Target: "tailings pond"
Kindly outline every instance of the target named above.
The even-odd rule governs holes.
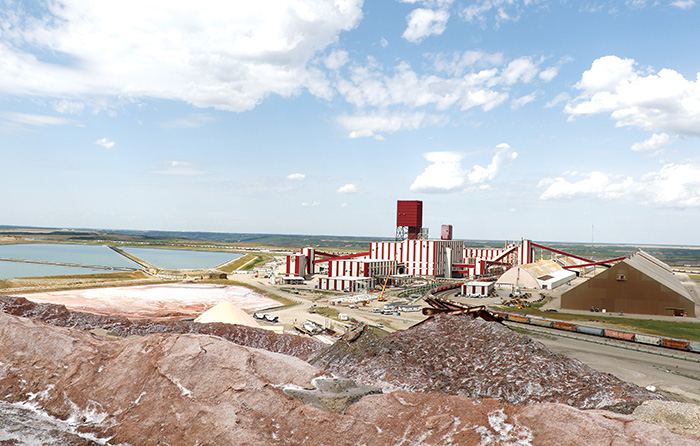
[[[131,260],[106,246],[65,244],[35,243],[37,244],[14,244],[0,245],[0,259],[13,259],[29,261],[64,263],[87,266],[87,267],[8,261],[0,261],[0,280],[23,277],[37,277],[104,273],[114,272],[113,268],[139,269],[141,267]],[[237,258],[241,254],[224,252],[137,248],[123,248],[124,251],[158,268],[171,270],[212,268]]]

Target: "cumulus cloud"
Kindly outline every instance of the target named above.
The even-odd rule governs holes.
[[[322,72],[309,63],[318,53],[337,40],[340,33],[355,27],[362,17],[362,0],[296,0],[264,0],[252,2],[223,2],[212,0],[193,2],[175,2],[168,0],[101,2],[85,0],[64,0],[39,16],[31,16],[23,2],[10,2],[0,13],[3,40],[0,44],[0,57],[3,61],[3,75],[0,79],[0,93],[11,96],[42,97],[80,101],[98,98],[155,98],[182,101],[198,106],[237,111],[250,110],[271,94],[289,96],[298,94],[305,89],[315,96],[328,98],[332,93]],[[44,54],[53,54],[51,59],[37,57]]]
[[[300,204],[304,207],[315,207],[320,205],[320,202],[316,201],[312,202],[303,202]]]
[[[490,163],[485,167],[477,164],[470,170],[465,170],[462,165],[465,154],[458,152],[447,151],[441,152],[429,152],[424,155],[425,159],[431,163],[414,181],[410,188],[414,192],[437,193],[448,193],[468,189],[472,187],[488,187],[488,183],[494,179],[501,171],[513,164],[518,154],[512,150],[508,144],[502,143],[497,146],[497,151]]]
[[[659,133],[661,134],[654,133],[650,138],[642,142],[635,143],[631,146],[631,150],[636,151],[658,151],[662,149],[671,144],[675,140],[671,136],[665,133]]]
[[[111,141],[106,138],[102,138],[94,142],[94,144],[109,150],[110,149],[111,149],[115,146],[115,142]]]
[[[445,10],[437,10],[418,8],[410,13],[407,18],[407,27],[401,37],[413,43],[417,43],[421,41],[425,38],[431,35],[440,35],[445,31],[447,22],[449,18],[449,13]]]
[[[287,176],[286,179],[292,181],[300,181],[305,179],[306,177],[306,175],[305,174],[297,173],[292,173]]]
[[[414,181],[410,188],[411,191],[418,192],[450,192],[462,189],[466,181],[466,176],[461,164],[464,154],[456,152],[429,152],[424,154],[425,159],[431,163]]]
[[[336,191],[337,193],[342,194],[354,194],[358,192],[358,187],[354,184],[346,184],[344,185],[339,187]]]
[[[673,163],[664,165],[659,171],[647,173],[639,178],[610,176],[601,172],[594,172],[577,175],[582,178],[578,180],[572,180],[561,177],[551,179],[547,178],[540,181],[539,186],[546,188],[540,196],[540,200],[551,200],[581,198],[617,199],[640,201],[646,205],[658,207],[695,208],[700,206],[700,165],[688,162],[679,164]]]
[[[582,93],[566,105],[565,111],[572,118],[582,115],[608,113],[618,126],[636,127],[650,131],[684,135],[700,136],[700,81],[687,80],[679,73],[671,69],[664,68],[656,73],[637,67],[633,59],[623,59],[616,56],[605,56],[594,61],[590,69],[583,73],[581,80],[575,85]]]
[[[518,155],[518,153],[512,150],[510,146],[504,142],[496,146],[498,150],[494,156],[490,164],[485,167],[478,165],[474,165],[472,170],[468,176],[469,180],[473,183],[481,184],[494,179],[497,174],[514,163]]]

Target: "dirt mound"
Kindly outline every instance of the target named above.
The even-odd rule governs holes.
[[[141,336],[158,333],[171,333],[176,334],[193,333],[217,336],[240,345],[253,347],[306,359],[312,354],[324,348],[322,344],[305,337],[283,334],[275,334],[267,330],[223,323],[203,323],[185,322],[178,320],[151,320],[143,319],[131,320],[122,316],[107,316],[68,310],[64,305],[34,303],[22,297],[0,296],[0,311],[17,316],[40,319],[53,325],[84,330],[104,329],[124,337],[135,335]]]
[[[100,444],[189,446],[194,445],[299,445],[330,446],[371,445],[375,446],[500,445],[527,446],[617,444],[700,446],[698,439],[676,435],[663,428],[605,411],[582,411],[560,404],[535,404],[528,406],[510,406],[491,399],[477,400],[462,396],[398,391],[388,394],[369,395],[348,407],[344,414],[326,412],[285,395],[282,389],[291,385],[311,389],[313,380],[326,373],[297,358],[234,344],[213,336],[195,335],[154,335],[109,341],[86,333],[0,313],[0,398],[12,403],[23,403],[70,423],[76,431],[95,437]],[[23,444],[11,437],[3,439],[8,444]]]
[[[462,316],[438,315],[432,320],[407,330],[379,338],[365,327],[359,327],[329,348],[313,357],[309,362],[327,371],[381,387],[386,391],[398,389],[464,395],[476,398],[494,398],[509,404],[527,404],[539,402],[558,402],[584,409],[606,409],[630,414],[642,401],[667,398],[620,380],[612,375],[598,372],[578,361],[552,351],[543,345],[500,324]]]

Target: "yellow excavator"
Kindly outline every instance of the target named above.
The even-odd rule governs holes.
[[[385,291],[389,278],[392,273],[397,262],[396,258],[395,257],[390,267],[390,269],[386,277],[380,294],[377,300],[380,301],[384,301],[387,299],[384,295]]]

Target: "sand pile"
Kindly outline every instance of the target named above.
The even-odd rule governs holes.
[[[22,403],[71,423],[75,430],[98,438],[102,444],[143,446],[160,445],[180,446],[199,445],[332,445],[415,446],[450,445],[471,446],[500,445],[527,446],[617,444],[700,446],[700,439],[673,434],[664,428],[606,411],[583,411],[561,404],[506,405],[493,399],[478,400],[463,396],[402,391],[366,396],[348,407],[344,414],[327,412],[286,395],[282,390],[290,386],[311,389],[313,380],[328,374],[297,358],[234,344],[213,336],[197,335],[153,335],[108,341],[86,333],[0,313],[0,398],[13,404]],[[8,444],[19,444],[14,437],[3,439]]]
[[[468,396],[476,398],[494,398],[508,404],[528,404],[538,402],[557,402],[584,409],[607,409],[630,414],[642,401],[667,398],[593,369],[578,361],[552,351],[543,345],[500,324],[462,316],[438,315],[432,320],[405,331],[397,332],[380,339],[365,327],[359,327],[332,346],[310,359],[310,363],[329,372],[381,387],[386,391],[398,389],[425,392],[434,392]]]
[[[205,312],[195,319],[195,322],[202,323],[213,323],[217,322],[242,325],[250,327],[260,327],[260,324],[252,317],[239,308],[230,303],[225,301],[218,304]]]
[[[37,318],[56,326],[76,328],[82,330],[104,329],[124,337],[135,335],[141,336],[156,333],[197,333],[217,336],[240,345],[253,347],[306,359],[313,353],[325,348],[325,346],[309,338],[285,334],[275,334],[267,330],[223,323],[198,323],[175,320],[153,320],[143,319],[131,320],[123,316],[110,316],[70,311],[64,305],[34,303],[22,297],[0,296],[0,310],[13,315],[31,318]]]

